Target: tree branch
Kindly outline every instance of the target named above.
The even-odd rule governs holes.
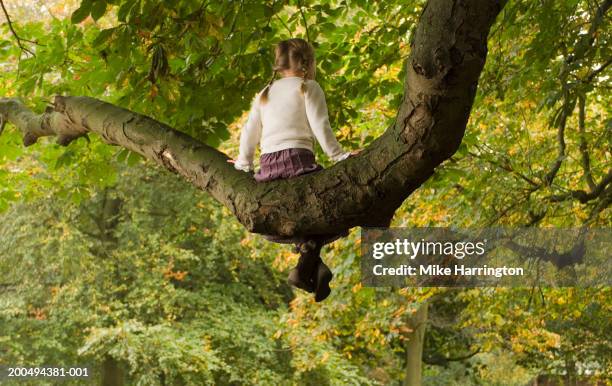
[[[33,56],[35,56],[34,52],[33,52],[27,48],[21,43],[23,42],[27,42],[36,44],[36,42],[29,40],[21,38],[20,37],[15,30],[7,10],[4,4],[3,0],[0,0],[0,6],[2,9],[7,21],[7,23],[11,32],[12,33],[16,40],[18,45],[22,51],[26,52]],[[0,129],[0,133],[1,135],[1,131]]]
[[[464,355],[451,357],[447,357],[442,354],[436,353],[430,356],[426,356],[423,358],[423,362],[429,365],[446,366],[451,362],[456,361],[463,361],[471,358],[481,352],[481,348],[477,347],[474,351]]]
[[[611,64],[612,64],[612,58],[610,58],[598,68],[594,70],[588,75],[586,79],[586,83],[590,83],[596,76],[604,70]]]
[[[310,38],[309,28],[307,22],[307,20],[305,14],[303,10],[303,7],[300,0],[298,3],[299,10],[303,21],[308,42],[312,42]]]
[[[590,158],[588,150],[586,138],[585,117],[585,106],[586,102],[585,100],[585,96],[581,95],[578,97],[579,113],[579,136],[580,142],[579,147],[582,157],[582,165],[585,179],[590,190],[592,191],[596,189],[595,183],[592,176],[590,164]]]
[[[491,159],[484,157],[480,154],[475,153],[468,150],[468,155],[475,158],[482,160],[490,164],[503,170],[511,173],[528,183],[534,190],[540,187],[540,184],[539,184],[529,177],[513,168],[508,159],[505,158],[503,159],[504,163],[498,162],[493,159]]]
[[[612,185],[608,185],[608,187],[603,191],[601,195],[601,199],[597,202],[595,206],[590,213],[588,218],[585,224],[593,223],[597,218],[599,214],[609,207],[612,202]]]
[[[603,177],[599,184],[594,185],[593,189],[589,192],[582,190],[574,190],[570,191],[565,194],[549,196],[548,200],[552,202],[559,202],[567,200],[571,198],[575,199],[579,201],[584,204],[598,197],[603,193],[605,189],[612,181],[612,169],[610,169],[607,174],[607,175]]]
[[[564,102],[559,112],[560,116],[557,132],[558,152],[557,157],[548,173],[543,178],[543,184],[550,186],[557,174],[565,158],[566,143],[565,142],[565,130],[568,117],[572,114],[573,105],[570,110],[569,92],[567,89],[567,85],[563,84]]]
[[[322,171],[287,180],[257,183],[250,174],[234,170],[226,155],[158,121],[102,101],[87,97],[58,96],[44,114],[35,114],[16,99],[0,99],[0,113],[22,132],[25,146],[32,145],[42,136],[56,136],[58,144],[65,145],[89,132],[96,132],[108,144],[121,146],[138,153],[171,171],[179,174],[229,208],[241,223],[251,232],[284,236],[311,236],[338,233],[355,226],[387,226],[395,211],[408,196],[433,174],[434,169],[456,151],[461,142],[477,88],[478,79],[486,60],[488,31],[505,2],[486,0],[429,0],[417,27],[411,55],[407,63],[405,94],[394,124],[361,153]]]
[[[604,0],[598,7],[593,16],[588,32],[580,38],[574,47],[574,52],[567,58],[566,63],[568,64],[583,59],[595,40],[597,35],[597,30],[605,20],[606,13],[612,5],[612,0]]]
[[[558,143],[558,155],[550,171],[544,176],[543,181],[546,185],[551,185],[559,170],[565,157],[565,151],[566,147],[564,133],[567,121],[573,110],[575,101],[570,97],[569,88],[567,81],[567,77],[575,63],[583,59],[592,47],[597,35],[597,30],[603,22],[607,11],[612,5],[612,0],[605,0],[597,9],[593,17],[587,34],[583,35],[575,45],[572,53],[566,57],[561,70],[560,79],[563,96],[563,104],[559,112],[558,129],[558,133],[557,137]]]

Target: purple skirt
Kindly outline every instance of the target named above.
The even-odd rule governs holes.
[[[286,179],[313,172],[324,169],[316,163],[314,154],[310,150],[299,148],[291,148],[275,152],[262,154],[260,158],[260,169],[255,175],[255,179],[259,182],[264,182],[279,179]],[[272,235],[263,235],[267,240],[278,243],[289,244],[303,242],[313,237],[304,238],[299,236],[295,237],[288,237]],[[339,238],[339,235],[334,235],[333,238]]]
[[[260,169],[254,176],[257,182],[262,182],[271,181],[277,179],[283,179],[290,178],[324,169],[316,163],[314,154],[310,150],[299,148],[291,148],[275,152],[262,154],[260,158]]]

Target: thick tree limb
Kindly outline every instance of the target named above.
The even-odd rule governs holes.
[[[320,172],[289,180],[256,183],[250,174],[234,170],[226,155],[197,141],[193,138],[153,119],[92,98],[59,96],[45,113],[36,115],[15,99],[0,99],[0,113],[23,132],[25,145],[30,145],[43,136],[57,136],[58,143],[65,145],[88,132],[98,133],[108,144],[121,146],[136,152],[183,176],[194,185],[206,191],[231,210],[245,227],[252,232],[285,236],[305,236],[335,233],[356,226],[387,226],[395,211],[410,194],[432,175],[434,168],[454,154],[461,142],[477,88],[478,79],[485,62],[488,31],[505,2],[488,0],[429,0],[417,28],[407,67],[404,97],[394,124],[357,157],[348,159]]]

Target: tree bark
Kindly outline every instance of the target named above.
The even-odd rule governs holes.
[[[412,331],[408,336],[408,340],[405,347],[406,353],[406,362],[404,386],[420,386],[422,382],[422,368],[423,348],[428,311],[428,304],[426,300],[420,306],[416,312],[411,318],[409,322],[409,326]]]
[[[97,132],[108,144],[121,146],[136,152],[185,177],[190,183],[207,192],[230,209],[242,224],[251,232],[284,236],[306,236],[337,233],[355,226],[387,226],[395,211],[408,196],[433,174],[435,168],[455,152],[461,142],[477,88],[478,79],[485,62],[487,51],[487,38],[490,28],[505,2],[501,0],[430,0],[425,6],[412,43],[412,51],[406,63],[407,69],[403,99],[393,125],[361,153],[320,172],[288,180],[257,183],[250,174],[235,170],[226,155],[158,121],[102,101],[87,97],[58,96],[44,114],[35,114],[16,99],[0,99],[0,115],[20,129],[26,146],[32,145],[42,136],[57,136],[58,143],[65,145],[89,132]]]
[[[125,384],[124,380],[125,376],[123,371],[120,367],[118,362],[113,358],[109,356],[106,356],[102,364],[101,369],[102,374],[100,384],[102,386],[122,386]]]

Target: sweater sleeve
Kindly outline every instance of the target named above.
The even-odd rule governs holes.
[[[324,152],[334,161],[340,161],[348,157],[350,153],[344,151],[334,135],[330,125],[325,97],[323,90],[317,82],[311,81],[305,95],[305,104],[307,119],[314,135]]]
[[[243,127],[241,132],[240,139],[239,155],[234,165],[236,169],[247,172],[253,170],[253,161],[256,148],[261,138],[262,126],[259,103],[259,94],[257,94],[252,103],[251,109],[249,113],[247,121]]]

